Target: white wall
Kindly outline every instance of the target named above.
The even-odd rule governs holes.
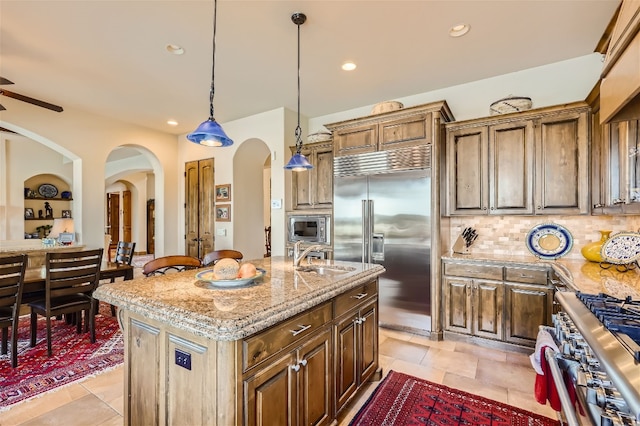
[[[176,175],[180,174],[177,165],[177,140],[176,136],[139,127],[65,107],[65,112],[56,113],[21,102],[14,102],[0,117],[0,126],[17,132],[52,149],[71,160],[73,180],[73,209],[78,241],[88,247],[103,247],[104,222],[105,162],[112,149],[121,145],[134,145],[146,148],[157,157],[156,165],[162,170],[160,178],[156,176],[155,193],[169,200],[178,200]],[[170,203],[164,207],[162,201],[156,215],[156,220],[160,225],[156,239],[156,246],[161,254],[168,247],[172,248],[177,246],[178,234],[175,227],[178,222],[178,205]],[[5,186],[0,188],[1,192],[22,193],[23,182],[15,179],[4,166],[0,173]],[[35,152],[27,157],[39,174],[50,169],[51,155]],[[17,220],[13,215],[0,217],[2,228]]]

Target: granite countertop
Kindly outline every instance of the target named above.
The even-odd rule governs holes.
[[[543,260],[533,256],[513,256],[476,254],[472,255],[453,254],[442,257],[443,260],[456,261],[462,260],[489,263],[524,265],[546,265],[554,270],[560,279],[574,290],[593,294],[603,292],[615,297],[622,298],[630,296],[635,300],[640,300],[640,267],[624,272],[617,271],[616,264],[607,269],[601,268],[599,264],[585,260],[567,259]]]
[[[381,265],[334,261],[318,261],[324,263],[355,268],[350,272],[334,275],[319,275],[314,272],[301,272],[294,269],[291,261],[281,256],[247,261],[265,270],[266,274],[252,285],[241,288],[206,288],[206,282],[200,281],[195,277],[197,273],[211,268],[205,268],[155,277],[147,277],[101,285],[94,293],[95,298],[127,310],[210,339],[226,341],[238,340],[255,333],[330,299],[350,289],[374,279],[385,271]]]

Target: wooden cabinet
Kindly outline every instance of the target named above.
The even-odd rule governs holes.
[[[328,424],[332,417],[331,333],[330,328],[326,327],[305,340],[303,344],[268,364],[244,380],[245,408],[245,417],[247,425],[267,425],[271,424],[286,425],[317,425]]]
[[[330,209],[333,202],[333,143],[330,141],[324,141],[315,143],[304,145],[301,152],[309,161],[315,167],[306,171],[292,173],[292,198],[293,209]],[[295,152],[295,147],[291,147],[292,152]]]
[[[336,412],[340,411],[351,399],[357,390],[370,379],[377,369],[378,351],[378,311],[377,296],[374,292],[363,302],[337,320],[334,327],[335,331],[335,380]]]
[[[640,119],[630,119],[600,124],[600,86],[596,85],[587,99],[592,109],[592,121],[591,194],[593,214],[640,214],[640,157]],[[640,105],[638,105],[635,116],[640,117]]]
[[[549,284],[549,272],[547,268],[533,267],[521,267],[505,266],[505,341],[526,346],[535,346],[539,325],[550,325],[553,306],[553,288]]]
[[[333,132],[334,148],[334,157],[374,152],[414,146],[425,145],[433,143],[435,122],[450,121],[453,117],[446,103],[442,101],[369,116],[325,125],[326,128]]]
[[[548,268],[535,266],[516,266],[508,264],[485,264],[479,261],[456,262],[445,261],[443,265],[444,327],[445,331],[530,347],[534,347],[539,325],[550,325],[553,305],[553,288],[548,285]]]
[[[453,264],[445,264],[444,273],[448,275],[443,278],[444,312],[445,317],[444,330],[500,340],[503,335],[502,327],[503,319],[503,303],[504,291],[502,281],[502,268],[495,266],[484,266]]]
[[[526,112],[446,124],[447,144],[447,197],[446,210],[448,215],[509,214],[588,214],[588,117],[589,107],[584,102],[569,105],[546,108]]]

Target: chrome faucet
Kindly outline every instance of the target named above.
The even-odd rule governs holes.
[[[294,244],[293,251],[293,263],[294,267],[298,267],[303,259],[312,251],[315,250],[322,251],[326,251],[326,247],[322,245],[317,244],[309,246],[300,253],[300,247],[303,241],[298,241]]]

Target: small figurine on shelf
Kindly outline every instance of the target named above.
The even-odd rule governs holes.
[[[44,203],[45,213],[45,218],[48,219],[52,219],[53,217],[53,210],[48,201]]]
[[[40,209],[38,211],[38,218],[40,219],[44,219],[43,215],[43,211],[44,210]]]

